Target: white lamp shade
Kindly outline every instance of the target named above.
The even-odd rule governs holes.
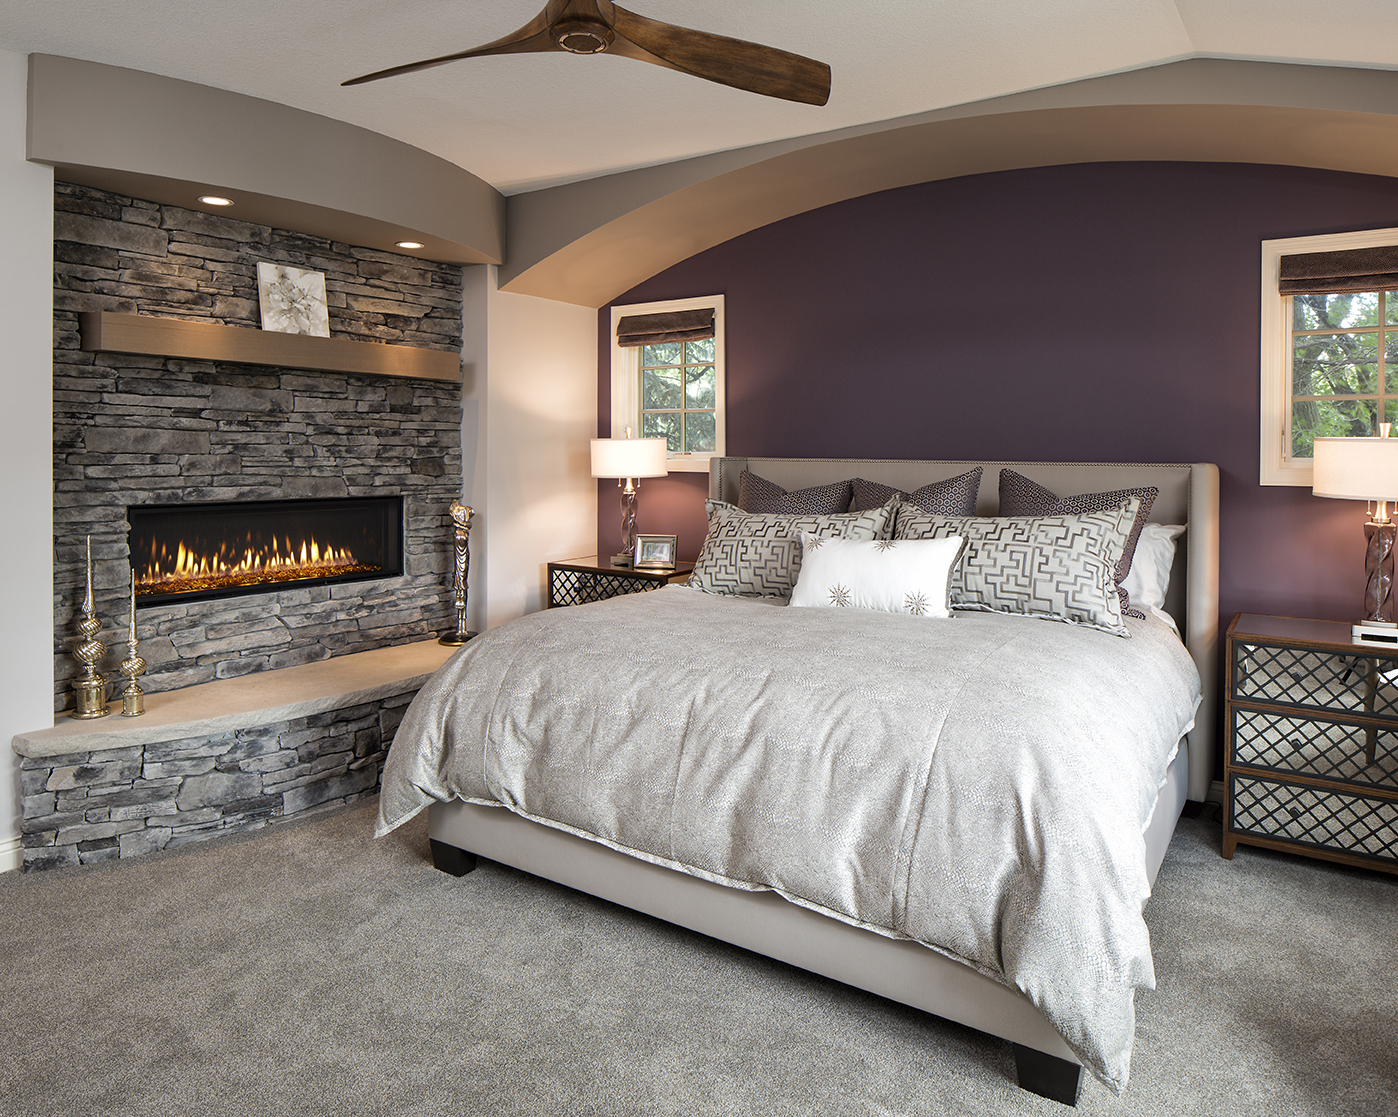
[[[1315,438],[1314,445],[1313,493],[1318,496],[1362,500],[1392,500],[1398,497],[1398,438],[1359,437],[1355,438]]]
[[[591,439],[591,474],[597,478],[639,478],[665,476],[668,472],[666,439],[661,438],[640,438],[636,439]]]

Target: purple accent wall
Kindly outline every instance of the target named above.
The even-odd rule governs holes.
[[[1398,225],[1398,179],[1281,166],[1183,163],[1114,163],[1010,171],[910,186],[833,205],[755,230],[669,268],[615,300],[623,304],[722,292],[726,296],[728,453],[741,455],[1217,463],[1221,476],[1220,627],[1241,611],[1348,620],[1361,615],[1364,584],[1363,504],[1314,497],[1307,488],[1259,486],[1259,273],[1261,240]],[[676,474],[640,483],[639,530],[678,534],[680,557],[694,559],[704,537],[707,475]],[[614,482],[599,482],[599,554],[619,548],[619,506]],[[599,311],[599,429],[606,431],[610,412],[609,307]]]
[[[1029,169],[916,185],[847,201],[763,227],[682,262],[629,291],[618,303],[717,293],[726,294],[729,453],[759,455],[1215,462],[1221,470],[1221,613],[1225,622],[1240,610],[1343,619],[1359,615],[1363,590],[1362,504],[1314,498],[1307,489],[1258,486],[1259,265],[1262,239],[1398,225],[1398,179],[1297,168],[1237,164],[1119,163]],[[641,484],[639,528],[679,535],[681,557],[694,558],[703,539],[706,476],[674,475]],[[619,511],[613,482],[599,483],[599,552],[619,547]],[[609,413],[608,309],[599,314],[599,422],[605,430]]]

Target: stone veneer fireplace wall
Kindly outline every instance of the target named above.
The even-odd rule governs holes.
[[[451,626],[449,502],[460,492],[460,383],[289,370],[81,350],[77,314],[93,309],[260,327],[255,264],[264,260],[325,272],[332,335],[460,352],[462,269],[71,185],[57,184],[55,193],[54,502],[55,711],[72,706],[70,682],[79,670],[68,651],[82,594],[84,536],[92,535],[96,607],[109,649],[103,672],[116,681],[128,613],[127,505],[196,501],[261,500],[402,494],[406,500],[403,576],[327,587],[283,589],[233,600],[159,605],[138,610],[142,657],[150,664],[142,685],[149,693],[421,639]]]

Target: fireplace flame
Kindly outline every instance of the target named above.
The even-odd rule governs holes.
[[[136,595],[189,593],[252,585],[374,572],[383,569],[377,565],[361,563],[350,550],[326,545],[313,538],[294,543],[288,535],[264,544],[255,544],[250,537],[240,551],[221,544],[215,553],[196,553],[180,540],[174,547],[152,540],[150,556],[137,572]]]

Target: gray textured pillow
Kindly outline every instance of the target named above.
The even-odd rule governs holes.
[[[851,480],[846,480],[826,485],[788,491],[771,481],[744,470],[740,473],[740,491],[738,507],[745,512],[817,515],[844,513],[850,510],[851,492]]]
[[[1076,515],[1035,517],[949,518],[923,514],[899,506],[894,538],[911,539],[965,535],[967,543],[963,558],[951,581],[952,608],[1037,616],[1095,628],[1129,638],[1114,573],[1140,506],[1139,498],[1132,496],[1113,509]]]
[[[1131,566],[1139,537],[1159,491],[1156,487],[1127,489],[1062,497],[1029,478],[1011,469],[1001,469],[999,480],[999,516],[1038,516],[1088,513],[1116,508],[1126,498],[1134,496],[1140,500],[1134,523],[1119,559],[1115,575],[1122,610],[1127,615],[1140,618],[1145,614],[1131,606],[1128,592],[1123,586]]]
[[[732,505],[708,499],[706,506],[709,522],[707,536],[687,585],[712,594],[763,597],[790,597],[799,574],[802,557],[801,533],[805,531],[821,537],[866,540],[888,539],[895,509],[892,505],[863,512],[815,516],[796,516],[784,514],[746,513]]]
[[[905,493],[891,486],[861,478],[853,478],[852,485],[854,502],[853,509],[857,511],[882,506],[893,496],[897,496],[923,512],[948,516],[974,516],[983,467],[977,466],[966,473],[925,485],[910,493]]]

